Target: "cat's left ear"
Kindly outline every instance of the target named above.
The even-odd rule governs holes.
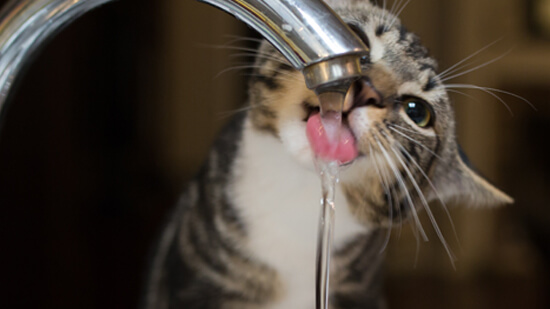
[[[471,167],[467,158],[459,148],[456,154],[454,160],[450,165],[450,170],[448,169],[438,178],[436,186],[438,190],[438,196],[445,200],[456,200],[459,202],[474,206],[494,206],[514,203],[514,199],[501,191],[480,175]]]

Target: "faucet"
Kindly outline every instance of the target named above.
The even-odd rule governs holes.
[[[233,15],[247,24],[257,31],[285,56],[288,61],[297,69],[302,71],[307,87],[321,92],[325,89],[333,89],[361,74],[360,58],[368,55],[368,49],[363,43],[331,9],[322,0],[199,0],[221,9]]]
[[[294,67],[303,73],[307,87],[314,90],[319,94],[327,92],[345,92],[353,80],[361,75],[360,59],[368,55],[368,49],[340,18],[321,0],[198,0],[223,10],[235,16],[257,31],[282,53]],[[46,39],[86,12],[112,0],[10,0],[0,12],[0,113],[1,113],[13,81],[28,58]]]

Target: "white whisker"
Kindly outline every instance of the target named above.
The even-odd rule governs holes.
[[[499,89],[487,87],[478,86],[469,84],[448,84],[442,86],[446,89],[472,89],[481,91],[486,93],[492,96],[500,102],[505,106],[512,116],[514,115],[509,105],[499,96],[495,93],[499,93],[508,95],[518,99],[528,104],[533,110],[537,110],[535,106],[531,102],[524,98],[516,94],[506,91]]]
[[[393,123],[388,123],[387,126],[389,126],[401,129],[403,131],[408,132],[419,135],[423,135],[423,134],[419,132],[412,129],[407,128]],[[443,135],[433,134],[436,136],[441,136]]]
[[[258,49],[239,46],[223,45],[211,45],[205,44],[203,45],[198,45],[204,47],[216,49],[223,49],[239,51],[252,53],[258,56],[263,56],[270,60],[276,61],[281,63],[288,64],[288,62],[286,62],[284,58],[281,58],[277,57],[277,54],[273,54],[260,51]]]
[[[444,88],[452,88],[450,89],[456,88],[475,89],[482,90],[486,90],[494,92],[508,95],[518,99],[526,103],[532,108],[537,111],[537,108],[528,100],[523,97],[508,91],[503,90],[496,88],[485,87],[468,84],[448,84],[444,86],[446,87]]]
[[[393,14],[396,8],[400,4],[402,0],[397,0],[399,1],[393,1],[392,4],[391,8],[387,11],[388,13],[385,18],[386,18],[391,15],[395,15]],[[389,30],[392,23],[393,22],[388,22],[390,23],[385,24],[384,28],[384,32],[388,31]],[[393,21],[393,18],[392,19]]]
[[[220,119],[224,119],[232,116],[242,112],[246,112],[255,108],[255,106],[248,106],[244,107],[231,110],[221,112],[218,114]]]
[[[414,206],[414,204],[406,186],[398,170],[390,156],[383,145],[382,145],[378,136],[374,135],[375,138],[386,160],[394,174],[399,184],[404,192],[409,206],[411,210],[412,215],[417,228],[421,235],[424,241],[428,241],[428,237],[423,228],[418,216],[418,214]]]
[[[393,19],[388,28],[391,28],[397,21],[399,16],[409,3],[412,0],[407,0],[395,14],[394,18]]]
[[[399,134],[409,140],[415,143],[423,148],[427,151],[429,152],[437,158],[441,160],[443,160],[442,158],[426,146],[423,144],[415,140],[406,134],[394,128],[390,126],[392,125],[388,126],[389,129]]]
[[[464,92],[456,90],[450,89],[446,89],[447,92],[452,93],[456,93],[464,96],[478,103],[481,102],[478,99]]]
[[[222,70],[213,77],[213,79],[217,79],[218,78],[222,75],[228,72],[238,70],[252,69],[257,68],[261,68],[253,64],[247,64],[245,65],[240,65],[229,67],[225,69]]]
[[[390,199],[391,207],[393,207],[395,203],[399,203],[399,196],[397,192],[392,192],[390,184],[391,181],[390,172],[387,170],[392,168],[381,164],[380,165],[380,171],[382,172],[387,184],[388,188],[390,191]],[[400,205],[396,205],[397,212],[399,217],[399,221],[397,239],[400,239],[401,237],[403,225],[403,216]],[[379,162],[376,156],[372,155],[372,159],[376,160],[376,164],[379,164]],[[369,146],[371,146],[371,142],[369,140]],[[371,150],[370,154],[373,154],[373,150]],[[397,191],[400,187],[394,189]],[[393,209],[392,211],[392,217],[393,215]]]
[[[439,192],[433,183],[428,176],[420,166],[418,163],[400,143],[398,146],[405,152],[418,171],[422,174],[434,192],[434,193],[441,204],[448,218],[454,234],[456,241],[460,245],[454,222],[446,205],[439,193]],[[448,254],[452,261],[456,261],[457,259],[450,249],[445,248]]]
[[[467,85],[461,86],[454,84],[456,85],[446,85],[443,87],[448,88],[457,88],[472,89],[479,90],[488,94],[496,99],[503,104],[511,115],[514,116],[514,114],[509,105],[499,96],[493,92],[488,89],[483,88],[485,87],[480,87],[471,85]]]
[[[237,35],[227,34],[223,36],[226,37],[233,39],[227,43],[225,44],[233,44],[239,42],[252,42],[259,43],[263,42],[263,39],[256,38],[252,37],[241,36]]]
[[[466,66],[460,66],[464,63],[487,49],[492,46],[498,42],[503,39],[498,39],[494,41],[483,47],[477,51],[471,54],[465,58],[458,62],[453,65],[437,75],[437,77],[442,78],[443,78],[449,74],[451,74],[468,66],[468,64],[464,65]]]
[[[438,237],[442,243],[449,256],[454,268],[454,263],[456,260],[456,258],[452,252],[434,216],[423,193],[418,184],[407,165],[405,163],[402,158],[402,155],[392,147],[391,149],[394,154],[405,171],[411,183],[415,189],[427,214]],[[411,160],[414,160],[407,151],[405,148],[401,148],[407,155]]]
[[[379,253],[383,253],[387,247],[390,240],[391,235],[391,231],[393,223],[393,199],[390,187],[387,180],[380,170],[383,166],[378,167],[379,162],[373,154],[372,144],[369,142],[369,152],[374,160],[373,161],[375,168],[380,180],[384,192],[388,198],[389,216],[389,225],[386,237],[382,246]]]
[[[229,55],[229,57],[234,58],[242,57],[264,59],[276,62],[282,64],[288,65],[290,66],[288,63],[281,59],[273,55],[256,53],[250,52],[245,52],[241,53],[237,53]]]
[[[508,55],[511,51],[512,50],[510,50],[500,56],[493,59],[484,63],[474,67],[462,72],[449,76],[444,76],[446,77],[441,76],[441,82],[443,82],[454,79],[458,77],[462,76],[479,69],[484,67],[497,61]]]
[[[280,71],[274,68],[269,68],[252,64],[246,64],[242,65],[239,65],[226,68],[221,71],[215,75],[213,79],[217,79],[222,75],[228,72],[236,70],[242,70],[258,68],[257,69],[267,70],[273,72],[278,72],[277,79],[286,80],[296,82],[303,82],[303,80],[298,76],[291,73],[287,72]],[[261,74],[253,73],[248,74],[244,74],[247,76],[262,76]]]

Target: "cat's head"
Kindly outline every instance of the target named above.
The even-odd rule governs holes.
[[[465,162],[456,141],[454,112],[446,90],[438,75],[436,62],[429,56],[426,48],[421,45],[417,36],[407,31],[395,16],[367,1],[352,0],[328,1],[342,19],[351,27],[370,49],[370,56],[363,66],[364,78],[354,84],[346,99],[344,110],[344,124],[349,127],[355,138],[360,155],[342,171],[340,180],[359,220],[383,224],[411,215],[413,208],[418,208],[435,199],[445,201],[456,198],[471,204],[496,204],[511,203],[512,199],[494,187],[472,170]],[[250,85],[251,119],[255,128],[276,136],[293,156],[307,167],[312,168],[313,156],[306,134],[306,124],[308,117],[317,112],[319,104],[315,94],[306,88],[302,74],[291,67],[288,63],[271,45],[264,43],[259,49],[254,72]]]

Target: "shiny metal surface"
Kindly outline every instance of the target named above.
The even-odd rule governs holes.
[[[111,0],[12,0],[5,5],[0,13],[0,112],[1,112],[11,87],[16,76],[25,62],[36,48],[40,46],[43,42],[61,28],[88,11]]]
[[[308,88],[325,90],[327,85],[345,84],[354,77],[360,75],[359,59],[368,53],[368,49],[325,3],[318,0],[199,0],[221,9],[233,15],[255,29],[276,47],[291,63],[296,69],[303,70]],[[88,11],[111,0],[12,0],[6,4],[0,13],[0,112],[1,112],[12,84],[21,67],[36,48],[61,28]]]
[[[320,62],[315,63],[303,69],[303,72],[308,88],[314,89],[318,92],[324,92],[324,89],[333,89],[330,91],[343,92],[347,92],[350,80],[349,79],[355,75],[360,75],[361,71],[360,58],[355,55],[344,55],[339,57],[333,58]]]
[[[219,8],[233,15],[255,29],[285,56],[296,69],[303,70],[308,88],[315,89],[321,85],[355,77],[361,74],[359,63],[360,57],[368,54],[368,49],[362,42],[326,4],[319,0],[198,0]],[[346,57],[346,62],[332,60],[341,57]],[[325,64],[309,70],[309,67],[321,63]]]

